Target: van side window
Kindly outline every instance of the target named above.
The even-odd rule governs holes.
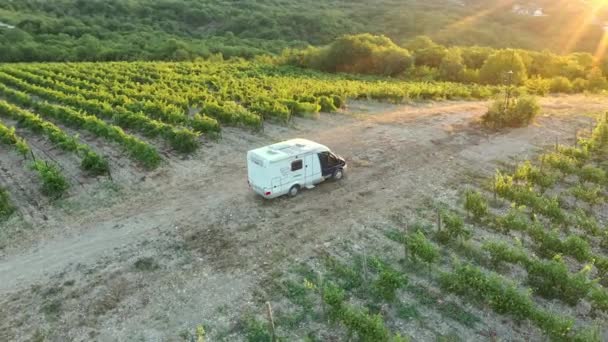
[[[302,169],[303,165],[303,161],[301,160],[296,160],[292,162],[291,167],[291,171],[296,171]]]

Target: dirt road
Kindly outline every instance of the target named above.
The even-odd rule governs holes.
[[[101,340],[127,340],[135,338],[170,340],[204,320],[213,320],[214,329],[227,329],[238,308],[257,297],[257,290],[271,273],[289,261],[313,256],[320,249],[339,245],[347,238],[372,236],[375,224],[389,224],[394,214],[407,214],[426,203],[453,202],[470,178],[491,174],[498,167],[496,162],[530,158],[542,147],[573,139],[575,129],[588,130],[591,119],[583,114],[608,108],[608,99],[578,96],[543,99],[543,113],[535,125],[502,133],[485,132],[476,123],[487,107],[484,102],[450,102],[395,106],[365,103],[352,103],[348,114],[325,115],[319,120],[297,120],[293,127],[267,126],[263,134],[251,134],[238,129],[226,129],[222,141],[211,143],[190,160],[175,159],[137,185],[127,185],[115,204],[103,208],[93,207],[70,211],[49,209],[47,227],[35,227],[27,242],[16,241],[0,260],[0,339],[21,340],[32,336],[36,327],[55,339],[85,340],[95,335]],[[292,137],[302,137],[321,142],[345,157],[349,164],[348,177],[340,182],[327,182],[292,199],[262,200],[248,190],[244,156],[248,149]],[[80,202],[95,194],[85,192],[76,197]],[[49,313],[49,305],[58,302],[62,305]],[[141,260],[152,260],[149,267],[141,267]]]

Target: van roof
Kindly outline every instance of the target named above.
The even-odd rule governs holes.
[[[297,138],[269,145],[249,151],[249,153],[253,153],[259,157],[271,162],[277,161],[314,151],[325,151],[329,150],[326,146],[306,139]]]

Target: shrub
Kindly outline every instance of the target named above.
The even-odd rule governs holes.
[[[407,247],[409,252],[411,256],[414,260],[420,259],[424,262],[431,264],[438,260],[439,256],[439,252],[437,248],[429,241],[421,231],[417,231],[416,233],[409,235],[406,239]]]
[[[533,263],[528,267],[528,277],[527,282],[538,294],[548,299],[559,299],[571,305],[575,305],[581,299],[587,296],[591,288],[592,284],[584,271],[580,272],[574,275],[570,275],[567,267],[559,257],[553,260]]]
[[[344,303],[345,291],[330,283],[324,286],[323,299],[329,308],[329,315],[332,320],[342,322],[351,333],[355,333],[363,341],[380,341],[388,342],[390,338],[390,333],[384,324],[382,316],[378,315],[371,315],[363,310],[352,307]]]
[[[12,204],[11,203],[8,193],[5,189],[1,188],[0,189],[0,220],[4,219],[8,217],[14,212],[14,208]]]
[[[499,50],[487,58],[480,70],[480,82],[487,84],[503,84],[508,82],[508,72],[512,71],[511,80],[511,84],[520,85],[527,79],[527,73],[525,65],[519,53],[513,50]]]
[[[360,34],[356,35],[346,35],[337,39],[329,45],[322,48],[309,48],[290,57],[290,63],[329,72],[341,72],[384,75],[396,75],[408,69],[413,64],[413,58],[409,51],[398,46],[385,36],[376,36],[369,34]]]
[[[69,184],[63,176],[60,171],[56,166],[40,161],[36,161],[31,166],[33,170],[37,171],[42,181],[42,193],[54,199],[60,198],[65,192],[69,188]]]
[[[536,98],[529,96],[523,96],[512,101],[509,105],[505,106],[505,100],[503,96],[501,96],[496,99],[488,110],[488,112],[482,116],[482,121],[485,125],[494,129],[498,129],[506,127],[520,127],[527,126],[537,116],[540,111],[540,106]]]
[[[572,84],[568,78],[562,76],[558,76],[551,79],[550,84],[550,91],[553,93],[571,93],[573,89],[573,85]]]
[[[334,103],[334,99],[326,96],[322,96],[317,100],[319,100],[320,110],[327,113],[337,111],[337,107]]]
[[[482,249],[486,251],[490,254],[492,261],[495,265],[504,262],[512,263],[521,264],[525,266],[528,262],[528,258],[526,252],[519,248],[513,248],[509,246],[503,242],[490,242],[483,245]]]
[[[572,83],[573,87],[573,90],[576,92],[583,92],[587,90],[589,86],[589,82],[587,80],[580,78],[576,78]]]
[[[458,214],[450,212],[443,212],[441,215],[443,226],[442,230],[437,233],[437,237],[440,242],[445,244],[451,241],[453,241],[459,238],[468,238],[470,235],[470,231],[466,230],[464,226],[464,221]]]
[[[385,268],[380,271],[379,277],[374,281],[372,286],[377,295],[385,300],[390,301],[395,300],[395,292],[406,284],[406,281],[404,277],[391,268]]]
[[[525,231],[530,223],[529,220],[521,208],[512,207],[504,216],[497,217],[497,224],[503,231],[508,232],[512,230],[517,231]]]
[[[536,95],[543,96],[548,94],[551,88],[551,81],[536,76],[529,79],[525,81],[525,86],[528,91],[528,93]]]
[[[586,165],[578,171],[578,175],[581,180],[587,182],[592,182],[598,184],[604,184],[606,181],[606,172],[599,168],[595,167],[591,165]]]
[[[589,187],[582,185],[578,185],[570,189],[571,194],[577,199],[585,202],[592,206],[598,205],[604,201],[604,199],[601,193],[601,188],[598,186],[593,186]]]
[[[582,262],[590,260],[592,254],[591,249],[587,241],[580,237],[572,235],[565,239],[563,243],[562,249],[564,253],[572,256],[578,260]]]
[[[488,212],[488,207],[486,199],[477,191],[467,190],[465,193],[465,202],[464,206],[466,211],[472,214],[475,219],[479,220],[485,216]]]
[[[339,95],[332,95],[333,102],[335,107],[338,108],[342,108],[344,107],[346,102],[344,98],[345,97],[343,97]]]
[[[195,114],[190,123],[191,127],[197,132],[206,133],[219,133],[221,129],[219,124],[217,120],[204,114],[203,115],[199,114]]]
[[[523,180],[531,183],[540,186],[543,192],[550,187],[557,181],[557,177],[555,175],[545,172],[541,172],[541,170],[531,164],[530,161],[526,161],[518,166],[513,176],[517,180]]]

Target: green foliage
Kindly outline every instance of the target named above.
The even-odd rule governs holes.
[[[446,244],[451,241],[455,241],[460,238],[467,239],[470,237],[470,231],[465,228],[463,219],[457,213],[445,211],[441,213],[441,218],[443,223],[443,227],[441,231],[437,232],[437,239],[442,243]]]
[[[12,146],[23,156],[27,156],[30,152],[30,148],[26,141],[22,138],[16,135],[15,128],[10,128],[6,126],[0,121],[0,143]]]
[[[534,95],[545,96],[550,92],[551,88],[551,80],[544,79],[538,76],[535,76],[530,78],[525,81],[525,86],[528,92],[529,93]]]
[[[457,264],[453,272],[440,274],[440,284],[445,290],[465,296],[488,305],[498,313],[511,315],[515,319],[519,321],[529,319],[545,332],[548,336],[555,340],[580,340],[588,336],[586,331],[574,333],[572,329],[574,321],[570,318],[557,315],[536,307],[529,294],[519,290],[516,285],[511,283],[506,279],[495,274],[487,274],[475,266],[463,264]],[[575,291],[569,295],[581,295]]]
[[[592,182],[598,184],[605,184],[607,180],[606,172],[600,168],[595,167],[591,165],[585,165],[578,171],[578,175],[581,181],[588,182]]]
[[[600,186],[590,186],[578,185],[571,188],[570,191],[573,196],[577,199],[585,202],[592,206],[598,205],[604,202],[604,198],[602,194],[601,195],[601,190]]]
[[[385,300],[389,301],[393,301],[396,296],[396,291],[407,283],[406,278],[393,269],[389,267],[383,267],[380,271],[377,279],[373,282],[372,287],[377,295]]]
[[[540,295],[549,299],[558,298],[571,305],[575,305],[579,300],[587,296],[591,288],[592,284],[583,270],[575,275],[570,275],[567,266],[558,257],[556,259],[544,262],[532,263],[528,268],[528,284]]]
[[[291,63],[297,65],[329,72],[342,72],[383,75],[395,75],[404,71],[412,65],[413,59],[408,51],[396,45],[387,37],[368,34],[361,34],[357,35],[346,35],[339,38],[329,45],[322,48],[312,48],[299,52],[293,56],[289,57]]]
[[[448,291],[461,295],[465,295],[471,298],[488,304],[497,312],[501,314],[509,314],[517,320],[524,320],[530,317],[534,308],[534,304],[529,295],[519,291],[516,286],[505,279],[495,274],[487,275],[480,269],[472,265],[460,264],[456,265],[453,273],[443,273],[440,277],[440,283],[442,288]]]
[[[531,238],[533,238],[537,243],[538,254],[546,258],[552,258],[558,254],[563,254],[570,255],[581,261],[589,261],[591,258],[591,249],[588,243],[582,238],[575,236],[569,236],[564,241],[560,240],[559,235],[554,231],[546,231],[540,226],[535,225],[530,227],[528,231]]]
[[[494,264],[498,265],[503,262],[519,264],[525,265],[529,262],[528,257],[526,253],[523,249],[511,247],[503,242],[490,242],[483,245],[482,249],[490,254],[491,259]]]
[[[9,195],[6,189],[0,187],[0,220],[3,220],[7,218],[13,213],[15,209],[10,200]]]
[[[588,83],[586,88],[591,91],[595,91],[596,92],[604,90],[608,87],[608,82],[606,78],[602,73],[602,71],[596,67],[592,69],[587,78]]]
[[[467,190],[465,193],[465,200],[464,207],[466,211],[472,214],[475,219],[479,220],[488,214],[488,205],[486,200],[478,191]]]
[[[42,193],[54,199],[62,197],[65,192],[69,187],[67,180],[63,176],[58,168],[54,165],[46,163],[42,161],[37,161],[32,164],[31,168],[36,171],[37,171],[39,175],[42,182]]]
[[[498,129],[506,127],[523,127],[529,125],[538,114],[540,111],[540,106],[536,98],[531,96],[522,96],[518,98],[514,98],[507,102],[503,95],[500,95],[491,105],[487,113],[482,116],[482,121],[485,125],[494,129]]]
[[[463,63],[463,59],[460,51],[456,49],[450,49],[443,58],[439,67],[439,73],[442,80],[454,82],[462,82],[464,79],[465,67]]]
[[[565,77],[561,76],[553,77],[550,81],[550,92],[555,93],[571,93],[573,90],[573,86],[569,79]]]
[[[5,101],[0,101],[0,116],[8,117],[19,121],[22,126],[26,127],[35,133],[46,135],[48,139],[61,149],[79,154],[81,155],[82,159],[81,167],[86,171],[95,175],[108,173],[108,164],[103,157],[98,155],[87,145],[79,143],[77,137],[73,137],[68,135],[58,127],[52,123],[44,120],[37,115],[12,105]],[[23,154],[25,150],[23,141],[18,141],[17,143]]]
[[[85,151],[83,158],[82,156],[81,168],[86,171],[90,174],[95,176],[98,175],[103,175],[108,173],[109,169],[109,165],[108,161],[104,158],[91,151]]]
[[[245,334],[248,342],[264,342],[271,341],[272,339],[271,335],[268,329],[268,325],[263,322],[252,317],[248,317],[245,321]]]
[[[521,180],[526,181],[539,186],[543,192],[547,189],[554,185],[557,180],[557,175],[547,172],[542,172],[539,168],[532,165],[530,161],[526,161],[518,166],[513,176],[515,180]],[[545,162],[542,159],[541,162]]]
[[[338,108],[335,104],[334,102],[334,98],[332,96],[331,98],[327,96],[322,96],[317,100],[319,100],[319,104],[321,107],[320,111],[327,112],[336,112]]]
[[[191,122],[191,126],[195,131],[203,133],[210,133],[212,134],[221,132],[220,126],[217,120],[206,115],[195,114]]]
[[[329,308],[329,315],[332,320],[340,322],[345,325],[348,330],[358,336],[361,341],[390,341],[390,332],[385,326],[381,315],[371,315],[366,311],[362,309],[356,308],[344,303],[345,293],[339,288],[331,283],[324,286],[323,299]]]
[[[517,207],[511,207],[505,215],[497,217],[496,221],[497,225],[501,230],[505,232],[514,231],[526,231],[530,222],[526,214],[524,213],[523,208]]]
[[[509,84],[520,85],[524,83],[527,78],[527,72],[526,67],[519,53],[513,50],[499,50],[488,57],[480,70],[480,81],[485,84],[492,84],[496,85],[505,84]],[[508,73],[512,71],[512,75]]]
[[[572,216],[574,225],[592,236],[596,236],[600,235],[601,230],[599,224],[595,218],[586,214],[581,208],[577,208]]]
[[[419,259],[429,264],[436,262],[439,258],[440,254],[438,248],[431,243],[425,236],[421,231],[416,231],[418,232],[408,235],[406,239],[407,248],[412,258],[415,260]]]

